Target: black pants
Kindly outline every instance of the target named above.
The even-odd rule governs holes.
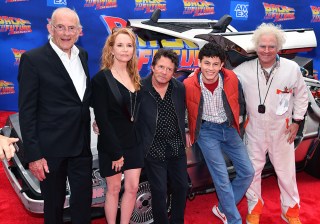
[[[184,224],[184,213],[188,188],[188,180],[186,155],[178,158],[170,159],[164,162],[151,158],[148,156],[145,160],[145,169],[147,173],[148,180],[150,184],[151,189],[152,203],[152,208],[154,220],[154,224]],[[167,181],[169,181],[170,192],[172,193],[172,208],[171,212],[170,223],[169,220],[167,210],[167,204],[166,200],[167,196]]]
[[[63,224],[63,208],[66,192],[66,184],[67,176],[70,186],[71,195],[70,200],[71,220],[73,224],[86,224],[91,223],[91,212],[92,190],[92,156],[83,156],[63,158],[46,158],[50,173],[46,175],[46,179],[40,182],[41,191],[44,201],[44,224]]]

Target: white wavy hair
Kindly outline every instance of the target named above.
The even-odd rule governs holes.
[[[255,50],[257,50],[260,39],[262,35],[270,35],[270,34],[275,36],[277,41],[277,51],[281,50],[283,46],[286,41],[286,37],[285,32],[281,29],[281,25],[275,25],[272,23],[262,23],[262,24],[258,26],[256,30],[254,32],[252,37],[252,41],[254,45]]]

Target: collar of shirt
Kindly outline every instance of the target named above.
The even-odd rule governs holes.
[[[74,45],[71,49],[71,56],[69,60],[68,54],[59,49],[57,45],[53,43],[53,42],[50,38],[50,42],[49,42],[53,49],[57,54],[63,64],[63,65],[68,73],[68,74],[71,79],[79,97],[81,101],[82,100],[86,89],[86,82],[87,78],[81,62],[80,57],[78,57],[79,53],[79,49],[75,46]]]
[[[260,63],[259,59],[257,58],[258,61],[260,65],[260,69],[264,72],[268,72],[266,73],[270,76],[274,70],[279,68],[280,64],[280,59],[279,55],[276,55],[276,60],[274,64],[269,68],[263,68],[261,64]]]
[[[223,83],[220,71],[218,74],[219,77],[218,82],[218,87],[217,85],[216,89],[220,88],[223,89]],[[207,91],[211,92],[206,88],[205,87],[203,81],[202,74],[201,72],[200,77],[200,84],[202,91],[204,90]]]
[[[54,51],[56,52],[60,59],[61,58],[68,57],[67,53],[66,53],[59,48],[52,40],[51,37],[49,42]],[[77,57],[79,53],[79,49],[74,45],[73,46],[71,49],[71,55],[70,60],[72,60]]]
[[[173,87],[172,88],[173,83],[172,85],[172,80],[170,80],[169,83],[168,87],[165,94],[164,98],[162,99],[160,95],[152,85],[152,92],[151,92],[153,96],[154,96],[158,99],[160,100],[164,100],[169,96],[171,96],[172,89]]]

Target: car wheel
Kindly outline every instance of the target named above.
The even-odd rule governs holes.
[[[130,220],[130,224],[149,224],[153,223],[152,206],[152,199],[149,182],[145,180],[140,182],[138,190],[134,209]],[[171,207],[171,201],[172,197],[171,194],[168,194],[167,199],[167,207],[168,215],[170,215]]]

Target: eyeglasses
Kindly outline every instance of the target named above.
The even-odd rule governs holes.
[[[171,73],[175,72],[174,71],[174,69],[172,68],[166,67],[162,65],[158,65],[154,68],[157,68],[155,69],[162,72],[165,71]]]
[[[50,24],[59,32],[66,32],[68,29],[68,32],[73,33],[73,34],[77,32],[79,28],[79,27],[74,26],[70,26],[66,27],[66,26],[60,24],[56,25]]]

